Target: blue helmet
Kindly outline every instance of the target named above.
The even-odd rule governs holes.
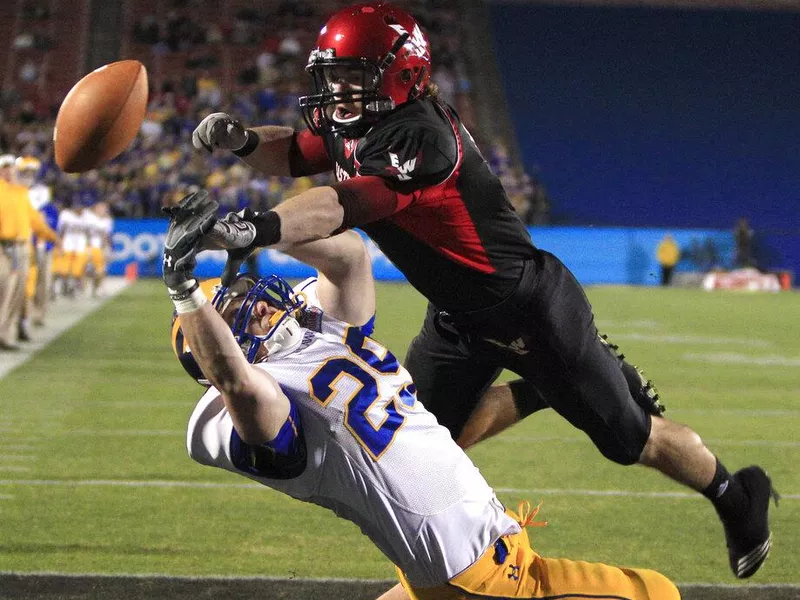
[[[213,303],[218,312],[224,316],[233,302],[240,298],[244,298],[229,323],[233,334],[243,351],[248,362],[255,363],[260,349],[264,344],[271,355],[280,349],[287,347],[299,328],[297,320],[306,303],[301,295],[296,295],[291,285],[278,275],[271,275],[258,280],[248,274],[240,275],[229,287],[223,287],[218,290],[214,298]],[[265,335],[255,335],[247,331],[248,325],[253,317],[253,311],[258,301],[264,301],[279,310],[269,320],[269,329]]]
[[[267,356],[285,348],[292,348],[303,338],[297,319],[305,306],[305,300],[294,292],[290,284],[275,274],[258,280],[250,275],[242,274],[228,287],[221,286],[219,279],[208,280],[201,283],[201,287],[211,301],[215,309],[225,317],[248,362],[253,363],[259,361],[259,351],[263,346],[267,351]],[[181,327],[180,316],[174,313],[171,330],[172,347],[182,366],[193,379],[205,387],[210,385],[185,340]],[[247,331],[256,303],[263,300],[279,310],[270,317],[270,327],[265,335],[255,335]],[[238,303],[241,298],[241,303],[233,310],[234,303]]]

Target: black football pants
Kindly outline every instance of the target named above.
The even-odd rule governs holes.
[[[539,250],[535,259],[527,262],[517,289],[504,301],[493,307],[474,312],[453,314],[443,313],[430,304],[422,329],[410,345],[405,363],[415,382],[419,398],[456,440],[481,397],[505,368],[519,374],[531,388],[531,402],[544,401],[572,424],[587,434],[605,457],[621,464],[637,463],[650,432],[650,414],[634,400],[632,392],[640,383],[634,368],[618,358],[599,338],[590,304],[580,285],[563,263],[552,254]],[[523,413],[529,414],[539,407],[532,406]]]

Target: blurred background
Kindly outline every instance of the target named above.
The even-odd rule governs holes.
[[[398,2],[417,16],[431,37],[435,81],[471,130],[538,245],[561,255],[583,283],[622,283],[656,285],[663,282],[657,247],[668,233],[680,251],[670,284],[698,285],[703,273],[749,267],[776,273],[787,288],[800,262],[800,152],[796,146],[800,135],[800,4],[795,0],[652,0],[536,1],[422,0]],[[302,126],[296,101],[309,85],[303,68],[319,28],[329,13],[348,2],[271,0],[6,0],[0,7],[0,152],[41,159],[38,181],[50,188],[56,206],[106,201],[117,222],[109,273],[120,274],[134,260],[142,273],[157,272],[159,226],[125,221],[159,216],[160,207],[183,196],[192,185],[210,189],[225,210],[265,209],[327,177],[297,180],[261,177],[230,156],[205,156],[194,152],[188,140],[194,127],[207,113],[226,110],[246,123]],[[64,95],[81,76],[103,64],[133,57],[146,65],[151,79],[148,116],[134,145],[106,168],[77,176],[63,174],[52,161],[52,124]],[[378,266],[378,277],[398,277],[389,264]]]

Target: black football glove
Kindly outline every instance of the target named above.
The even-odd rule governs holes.
[[[196,255],[199,250],[203,236],[211,230],[217,220],[216,213],[218,209],[218,203],[210,198],[206,191],[202,190],[184,197],[176,206],[166,207],[162,210],[170,216],[170,222],[164,245],[163,268],[163,278],[174,300],[178,300],[192,292],[198,285],[192,273],[196,265]]]

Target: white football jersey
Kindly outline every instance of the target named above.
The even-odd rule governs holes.
[[[87,230],[89,248],[103,248],[108,240],[109,240],[113,230],[113,219],[110,217],[102,217],[91,211],[85,211],[83,215],[84,220]]]
[[[357,524],[385,555],[405,573],[412,584],[419,586],[441,585],[474,563],[499,536],[519,531],[519,524],[506,514],[494,492],[464,452],[454,442],[449,433],[416,399],[415,388],[407,371],[388,350],[356,328],[322,313],[315,292],[316,280],[311,279],[294,288],[303,292],[317,317],[316,327],[304,330],[303,342],[294,350],[276,353],[257,366],[271,374],[298,409],[308,463],[300,474],[290,479],[276,479],[248,474],[234,467],[231,456],[232,421],[216,389],[211,387],[196,406],[188,425],[187,448],[194,461],[239,473],[300,500],[320,505]]]
[[[37,211],[50,202],[52,198],[52,194],[50,188],[42,184],[36,183],[29,188],[29,197],[32,204]]]
[[[58,220],[57,230],[62,240],[62,247],[65,252],[85,252],[87,243],[87,237],[84,223],[80,215],[73,210],[69,209],[65,209],[60,212]]]

